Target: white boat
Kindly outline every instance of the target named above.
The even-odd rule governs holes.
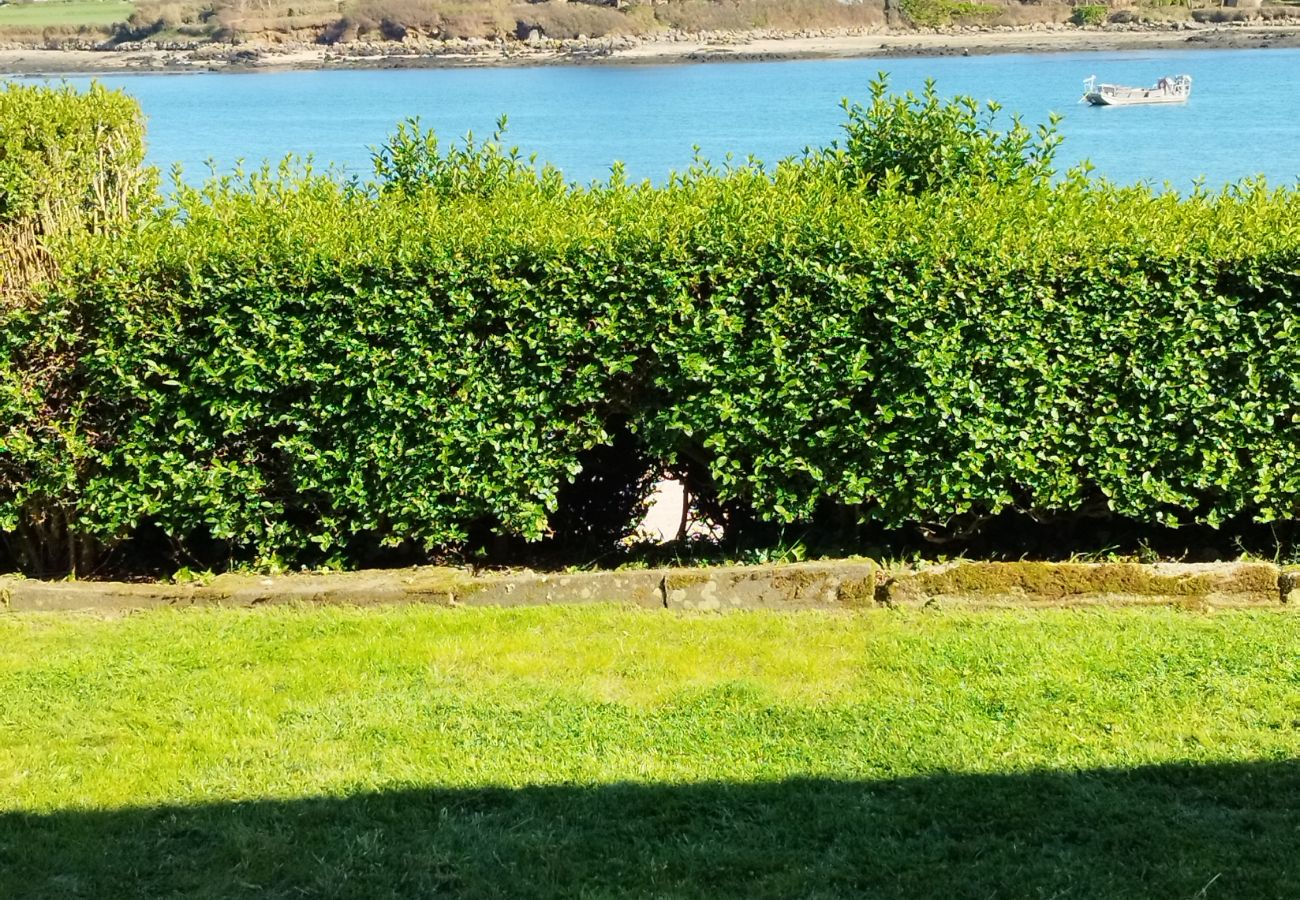
[[[1190,98],[1192,79],[1190,75],[1178,75],[1161,78],[1152,88],[1141,88],[1109,84],[1097,84],[1095,75],[1085,79],[1084,86],[1085,90],[1082,101],[1099,106],[1119,106],[1164,103],[1182,103]]]

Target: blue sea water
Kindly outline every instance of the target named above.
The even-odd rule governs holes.
[[[253,164],[298,153],[369,176],[371,151],[401,119],[416,116],[447,138],[490,132],[498,115],[509,115],[508,141],[560,167],[571,180],[604,178],[614,160],[623,161],[631,177],[659,180],[691,163],[694,148],[717,163],[729,153],[771,161],[835,139],[843,119],[840,98],[865,100],[872,77],[888,71],[892,88],[918,90],[932,77],[942,93],[995,100],[1029,124],[1045,121],[1051,112],[1063,114],[1061,164],[1089,159],[1101,175],[1123,182],[1146,181],[1186,189],[1202,177],[1211,188],[1261,173],[1278,185],[1300,179],[1300,50],[1263,49],[1003,55],[989,56],[662,65],[100,76],[100,80],[137,97],[149,119],[150,158],[164,169],[179,161],[192,181],[205,175],[207,159],[227,171],[240,159]],[[1163,75],[1192,74],[1193,96],[1187,105],[1096,109],[1077,103],[1085,76],[1118,83],[1151,84]]]

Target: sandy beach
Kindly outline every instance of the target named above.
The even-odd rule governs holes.
[[[247,71],[343,68],[464,67],[615,64],[678,64],[708,61],[752,61],[833,58],[903,57],[1099,51],[1300,47],[1300,24],[1205,24],[1186,22],[1167,26],[1114,26],[1092,30],[1058,25],[989,28],[971,27],[934,32],[884,30],[860,33],[681,35],[659,38],[619,38],[540,42],[462,41],[411,46],[398,43],[364,43],[335,46],[246,42],[236,46],[212,44],[191,48],[143,45],[107,50],[0,47],[0,75],[45,75],[146,72]]]

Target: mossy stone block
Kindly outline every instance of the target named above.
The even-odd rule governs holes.
[[[1184,564],[1004,562],[961,562],[894,576],[885,588],[886,601],[894,605],[1013,605],[1017,604],[1078,605],[1105,603],[1157,604],[1196,607],[1257,606],[1278,605],[1282,600],[1279,569],[1267,563]]]

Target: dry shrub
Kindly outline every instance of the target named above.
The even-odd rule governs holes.
[[[435,0],[358,0],[344,7],[343,15],[335,15],[321,33],[320,40],[325,43],[344,43],[359,39],[403,40],[412,32],[439,38],[487,38],[514,33],[515,20],[505,0],[489,0],[485,2],[439,2]]]
[[[335,0],[213,0],[212,4],[200,16],[213,27],[214,35],[263,34],[277,33],[289,35],[307,32],[313,35],[339,20],[339,3]]]
[[[393,35],[399,30],[413,30],[428,34],[436,34],[441,30],[443,22],[439,4],[420,0],[363,0],[353,7],[355,16],[367,24],[365,31],[385,31]]]
[[[165,31],[176,32],[183,28],[206,35],[212,30],[207,26],[205,17],[211,14],[209,8],[195,3],[175,2],[159,2],[155,0],[142,0],[125,23],[121,23],[114,28],[115,38],[120,41],[135,41],[147,39]]]
[[[1013,2],[1008,4],[988,22],[991,25],[1020,26],[1039,24],[1060,24],[1069,21],[1073,8],[1063,3],[1024,4]]]
[[[262,17],[243,19],[238,22],[240,30],[251,33],[268,32],[292,33],[307,30],[316,31],[338,20],[337,14],[319,14],[300,15],[260,18]]]
[[[650,33],[667,27],[689,32],[730,31],[757,29],[788,30],[871,27],[884,24],[883,0],[847,4],[834,0],[671,0],[666,4],[635,3],[619,9],[611,5],[555,2],[524,3],[501,0],[451,0],[357,0],[321,24],[320,41],[327,43],[344,43],[360,39],[402,40],[411,32],[444,39],[491,38],[516,34],[519,25],[540,29],[546,37],[564,39]],[[247,21],[239,22],[241,28],[249,31]]]
[[[885,21],[883,3],[878,0],[849,4],[834,0],[686,0],[671,1],[654,8],[656,18],[668,27],[688,32],[729,31],[754,29],[799,30],[818,28],[852,28],[881,26]]]
[[[1264,20],[1271,21],[1300,18],[1300,9],[1294,6],[1282,5],[1275,6],[1264,6],[1254,11],[1258,17]]]
[[[82,41],[100,42],[109,38],[113,33],[113,26],[69,25],[53,25],[49,26],[0,26],[0,42],[8,42],[27,45],[45,45],[53,47],[67,42]]]
[[[211,15],[222,15],[231,20],[256,19],[291,18],[329,13],[338,14],[340,5],[334,0],[214,0],[211,4]]]
[[[515,19],[510,13],[509,7],[503,3],[483,4],[462,4],[446,4],[442,10],[442,31],[439,37],[464,39],[471,38],[493,38],[498,36],[513,35],[515,28]]]
[[[621,11],[632,26],[632,33],[639,34],[646,34],[663,30],[663,25],[656,17],[654,4],[647,2],[639,2],[626,5]]]
[[[549,38],[571,39],[583,35],[595,37],[633,33],[643,30],[632,17],[612,8],[581,3],[564,3],[545,2],[533,4],[519,4],[513,7],[512,12],[516,19],[538,28]]]
[[[100,43],[112,35],[114,26],[106,25],[101,26],[83,25],[51,25],[41,28],[39,42],[47,48],[55,49],[70,44],[80,44],[86,42]]]
[[[1192,11],[1191,16],[1194,21],[1214,23],[1243,22],[1249,20],[1257,10],[1251,10],[1232,8],[1216,8],[1214,9],[1197,9]]]
[[[22,304],[31,299],[30,286],[52,281],[58,274],[57,262],[42,240],[39,223],[32,220],[25,220],[13,223],[0,223],[0,308]]]
[[[1113,10],[1108,17],[1108,22],[1119,24],[1161,24],[1165,23],[1187,21],[1192,14],[1186,6],[1159,5],[1143,7],[1130,7]]]
[[[1170,4],[1157,4],[1155,5],[1143,5],[1132,10],[1137,16],[1136,22],[1158,24],[1188,21],[1191,17],[1191,11],[1187,6]]]
[[[170,3],[162,3],[160,4],[151,4],[156,11],[154,16],[162,22],[164,29],[176,28],[182,25],[191,25],[199,23],[203,10],[192,4]]]
[[[746,21],[738,2],[713,2],[709,0],[672,0],[655,8],[656,19],[670,28],[688,32],[719,31],[749,27],[752,23]]]
[[[861,28],[882,26],[885,22],[884,3],[880,2],[843,3],[838,0],[757,0],[749,4],[757,9],[759,27],[789,30],[820,28]]]

